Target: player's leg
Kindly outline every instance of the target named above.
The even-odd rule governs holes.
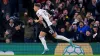
[[[56,31],[52,36],[56,39],[64,40],[68,42],[70,42],[70,39],[67,38],[61,35],[57,35]]]
[[[56,31],[54,34],[51,35],[56,39],[64,40],[65,41],[69,42],[71,46],[74,46],[71,40],[61,35],[57,35]]]
[[[44,48],[44,50],[42,54],[43,54],[47,51],[49,51],[48,47],[47,46],[45,38],[46,34],[45,32],[41,31],[39,35],[39,38]]]
[[[73,45],[73,44],[71,40],[63,36],[59,35],[55,32],[55,27],[51,25],[50,27],[49,25],[49,33],[56,39],[58,39],[66,41],[70,43],[70,45],[74,46]]]

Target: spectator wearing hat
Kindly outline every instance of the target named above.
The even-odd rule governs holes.
[[[8,43],[12,42],[12,37],[14,33],[15,26],[14,21],[13,19],[10,19],[8,24],[6,26],[6,30],[4,36],[6,44],[7,43]]]
[[[78,37],[78,33],[77,28],[78,30],[77,23],[78,22],[73,22],[69,29],[70,35],[69,39],[70,37],[73,41],[77,42],[78,38],[76,37]]]

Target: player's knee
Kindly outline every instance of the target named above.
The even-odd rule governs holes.
[[[39,36],[40,39],[42,36]]]
[[[39,36],[43,37],[47,34],[46,33],[41,31],[39,35]]]
[[[57,39],[58,36],[57,35],[53,38]]]
[[[44,36],[40,36],[39,34],[39,38],[44,38]]]
[[[52,35],[55,39],[57,36],[57,34],[55,33]]]

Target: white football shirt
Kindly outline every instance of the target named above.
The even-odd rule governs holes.
[[[49,15],[47,11],[42,9],[39,9],[36,13],[37,16],[39,16],[37,17],[42,16],[43,20],[44,21],[46,21],[42,24],[46,27],[46,23],[49,27],[50,25],[51,27],[52,23],[50,20],[48,15]]]

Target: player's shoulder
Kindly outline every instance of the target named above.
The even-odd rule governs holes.
[[[43,9],[39,9],[36,13],[37,17],[38,16],[42,15],[43,11]]]
[[[43,11],[43,9],[39,9],[37,12],[38,13],[42,13]]]
[[[42,9],[39,9],[36,13],[36,15],[41,16],[39,15],[43,15],[43,13],[47,13],[46,10]]]
[[[38,13],[42,13],[47,11],[43,9],[40,9],[36,12]]]

